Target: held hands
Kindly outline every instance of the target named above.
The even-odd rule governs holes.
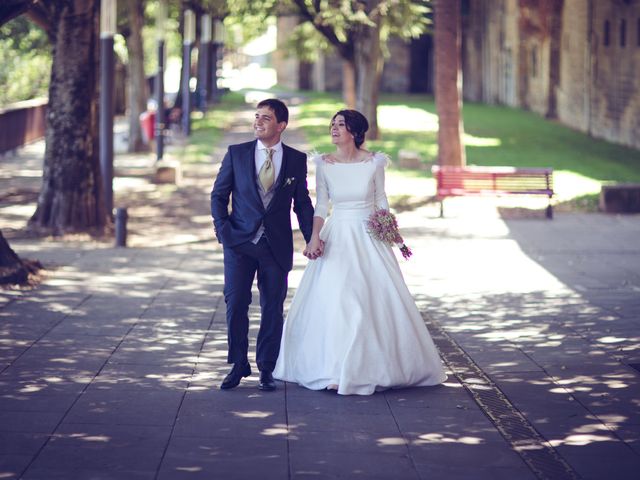
[[[310,241],[306,246],[303,253],[309,260],[314,260],[322,256],[324,251],[324,247],[325,243],[317,237],[312,237]]]

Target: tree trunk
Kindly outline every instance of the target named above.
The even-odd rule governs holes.
[[[356,109],[362,113],[369,120],[369,130],[367,134],[367,139],[378,139],[379,135],[377,119],[377,111],[380,81],[384,63],[381,51],[380,40],[380,30],[381,16],[376,14],[372,20],[375,26],[361,25],[354,37],[354,45],[357,73],[357,88]],[[369,2],[369,8],[375,8],[379,2]]]
[[[343,71],[343,101],[348,109],[356,109],[356,70],[355,61],[343,59],[342,61]]]
[[[0,230],[0,285],[27,285],[31,283],[31,275],[36,273],[43,267],[39,262],[29,260],[23,261],[13,250]]]
[[[145,111],[149,93],[144,70],[144,60],[142,34],[142,30],[144,22],[144,0],[133,0],[129,17],[130,33],[126,38],[129,59],[128,68],[128,93],[129,135],[128,152],[135,152],[146,151],[148,148],[144,141],[139,119],[141,114]]]
[[[436,86],[435,93],[436,105],[439,118],[438,145],[438,164],[443,165],[462,166],[466,164],[465,154],[462,142],[463,128],[461,113],[461,62],[460,1],[436,0],[435,5],[435,68]]]
[[[46,144],[43,173],[43,182],[36,210],[30,221],[31,226],[59,234],[68,231],[102,230],[107,220],[101,186],[98,143],[98,99],[97,76],[98,57],[97,26],[99,18],[98,11],[99,0],[69,0],[62,2],[49,0],[48,6],[52,14],[53,63],[51,76],[45,140]]]

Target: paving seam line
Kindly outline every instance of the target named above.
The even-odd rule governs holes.
[[[434,319],[425,312],[421,312],[424,320],[443,359],[455,376],[509,444],[520,456],[538,479],[545,480],[576,480],[581,477],[573,469],[510,401],[498,387],[460,346],[446,332]]]

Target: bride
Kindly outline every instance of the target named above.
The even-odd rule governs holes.
[[[307,265],[285,322],[280,351],[274,373],[274,378],[297,383],[312,390],[335,389],[340,394],[370,395],[377,390],[395,387],[436,385],[445,381],[446,377],[439,355],[405,282],[391,247],[372,238],[366,230],[367,217],[377,208],[389,209],[384,187],[384,168],[387,162],[386,154],[368,152],[362,146],[368,126],[366,118],[356,110],[340,110],[331,120],[331,138],[337,149],[334,154],[313,157],[316,164],[316,201],[312,237],[321,239],[324,250],[304,251],[306,256],[315,260]],[[333,212],[328,216],[330,201]]]

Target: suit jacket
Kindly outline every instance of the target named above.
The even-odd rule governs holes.
[[[233,247],[253,239],[260,225],[264,222],[266,238],[277,262],[286,271],[291,270],[293,263],[293,240],[290,211],[293,202],[293,209],[297,216],[300,228],[307,243],[310,241],[313,219],[313,208],[307,185],[307,162],[305,154],[282,143],[283,153],[281,169],[274,186],[274,195],[269,205],[265,208],[258,190],[255,157],[256,140],[250,142],[229,146],[213,186],[211,194],[211,210],[217,240],[227,247]],[[231,212],[229,212],[229,199],[231,195]]]

